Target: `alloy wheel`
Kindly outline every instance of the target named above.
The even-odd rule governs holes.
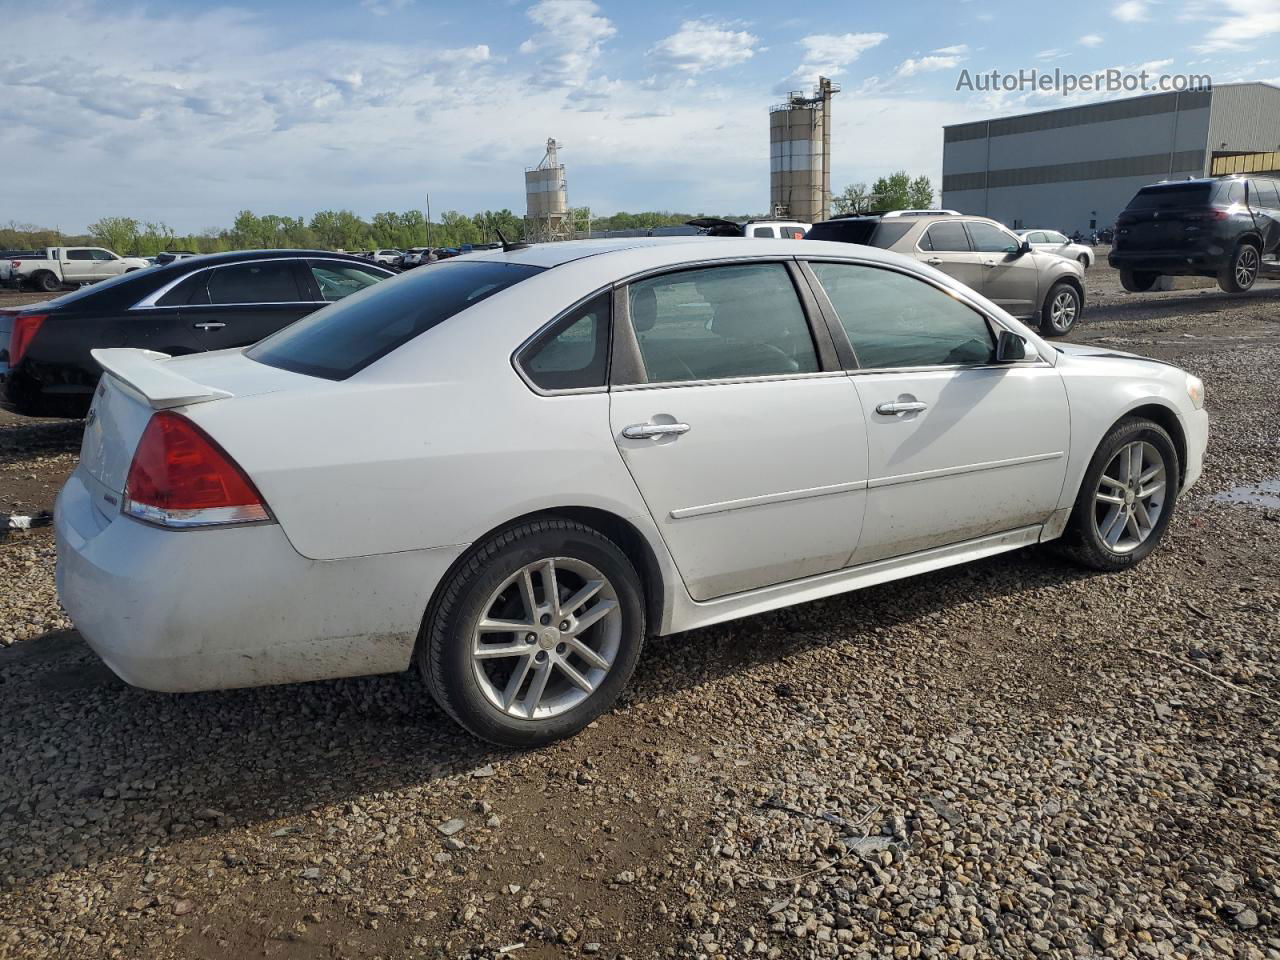
[[[607,577],[592,565],[576,558],[545,558],[526,565],[507,578],[489,598],[473,634],[471,652],[474,675],[487,700],[505,714],[519,719],[539,720],[557,716],[581,704],[600,686],[618,653],[622,635],[622,615],[617,593]]]
[[[1101,475],[1095,494],[1093,523],[1099,538],[1113,553],[1124,554],[1137,549],[1151,536],[1159,521],[1166,501],[1166,468],[1164,458],[1156,447],[1148,442],[1139,440],[1125,444],[1113,457]]]
[[[1234,272],[1236,283],[1240,288],[1247,288],[1252,285],[1259,271],[1259,258],[1254,246],[1244,245],[1241,250],[1236,260]]]

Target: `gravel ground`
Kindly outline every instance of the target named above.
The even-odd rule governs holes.
[[[523,755],[491,751],[457,733],[410,675],[197,695],[158,695],[128,688],[97,662],[55,607],[49,531],[13,534],[0,549],[0,821],[0,958],[19,957],[797,957],[1280,957],[1280,508],[1222,502],[1216,494],[1280,479],[1280,285],[1235,298],[1202,288],[1131,297],[1104,266],[1090,271],[1092,309],[1072,339],[1110,344],[1182,364],[1205,379],[1214,428],[1204,480],[1180,505],[1165,546],[1134,572],[1086,575],[1042,550],[1021,553],[651,643],[622,706],[571,742]],[[77,426],[0,417],[0,502],[40,510],[74,462]]]

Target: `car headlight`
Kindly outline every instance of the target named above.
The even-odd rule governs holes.
[[[1204,385],[1202,379],[1190,374],[1186,374],[1186,389],[1189,397],[1196,409],[1202,409],[1204,400]]]

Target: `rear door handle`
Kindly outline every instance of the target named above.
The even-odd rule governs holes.
[[[648,439],[666,436],[676,436],[686,433],[691,429],[689,424],[683,423],[643,423],[628,425],[622,431],[623,438],[632,439]]]
[[[214,321],[206,321],[193,324],[194,329],[195,328],[206,330],[220,329],[225,327],[227,323]]]
[[[943,264],[943,259],[935,257],[930,257],[925,260],[926,264],[937,266]]]
[[[877,413],[884,415],[895,415],[904,413],[924,411],[928,407],[927,403],[920,401],[892,401],[879,403],[875,409]]]
[[[991,268],[996,266],[996,261],[992,260],[983,260],[984,266]]]

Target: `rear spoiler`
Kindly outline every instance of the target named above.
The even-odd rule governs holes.
[[[200,384],[184,376],[161,362],[170,359],[170,355],[154,351],[134,348],[101,348],[91,350],[91,356],[106,372],[146,401],[152,408],[157,410],[231,397],[230,392]]]

